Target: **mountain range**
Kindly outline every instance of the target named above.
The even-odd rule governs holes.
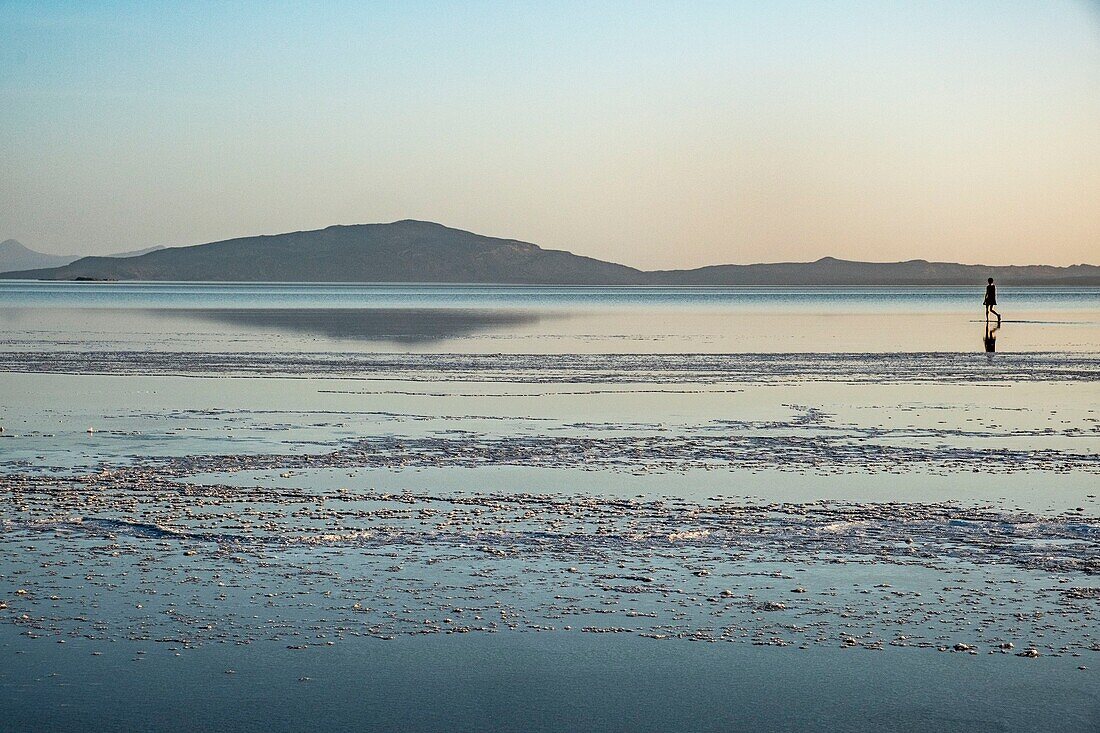
[[[52,268],[64,266],[81,259],[83,255],[56,255],[38,252],[27,247],[12,238],[0,243],[0,272],[27,270],[45,268]],[[113,258],[138,256],[164,248],[159,246],[133,251],[120,253],[108,256]]]
[[[391,223],[333,226],[319,230],[240,238],[184,247],[172,247],[105,257],[85,257],[68,262],[4,272],[10,260],[0,259],[0,278],[121,280],[286,282],[475,283],[591,285],[783,285],[787,286],[874,285],[976,285],[991,277],[1006,285],[1100,285],[1100,266],[989,266],[915,260],[891,263],[856,262],[827,257],[813,262],[710,266],[688,270],[647,271],[515,240],[488,237],[430,222],[406,220]],[[0,246],[0,255],[13,243],[10,239]]]

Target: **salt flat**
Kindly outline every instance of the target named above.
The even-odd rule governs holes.
[[[933,717],[943,730],[1083,730],[1100,720],[1094,677],[1100,649],[1100,290],[1020,291],[1015,300],[1019,323],[1003,323],[991,354],[970,292],[914,289],[890,300],[872,289],[815,293],[622,289],[282,287],[273,295],[251,286],[0,283],[0,426],[0,602],[6,663],[0,673],[11,729],[46,727],[65,713],[36,709],[28,701],[106,675],[137,696],[148,687],[130,668],[174,669],[185,695],[242,691],[253,720],[293,730],[294,713],[261,714],[322,689],[350,691],[349,669],[375,667],[413,686],[497,706],[505,729],[539,725],[516,710],[538,702],[537,687],[594,706],[585,688],[622,673],[623,657],[707,695],[698,708],[660,706],[658,695],[635,700],[624,722],[649,709],[667,725],[714,730],[749,706],[763,728],[860,729],[868,710],[848,697],[882,698],[881,725],[902,729]],[[315,714],[364,729],[433,729],[432,720],[351,701]],[[837,700],[824,717],[803,704],[769,708],[746,676],[774,675]],[[138,702],[108,710],[88,701],[86,711],[105,729],[128,729],[150,712]],[[523,658],[505,684],[489,670],[503,655]],[[903,682],[916,675],[943,695],[934,705]],[[447,708],[460,728],[464,706]],[[569,723],[540,717],[545,730]]]

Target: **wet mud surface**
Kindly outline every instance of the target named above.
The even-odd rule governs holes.
[[[982,353],[819,353],[665,354],[426,354],[324,352],[300,353],[168,351],[156,350],[127,351],[54,349],[47,351],[21,348],[8,342],[0,372],[143,375],[147,374],[257,376],[329,376],[412,381],[475,381],[529,383],[675,383],[708,384],[731,382],[797,382],[807,380],[864,383],[1005,383],[1043,381],[1097,382],[1100,378],[1100,364],[1095,355],[1060,352],[997,354],[995,360]]]

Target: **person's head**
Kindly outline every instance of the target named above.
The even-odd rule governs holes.
[[[988,284],[992,284],[994,283],[994,279],[991,277],[987,280]]]

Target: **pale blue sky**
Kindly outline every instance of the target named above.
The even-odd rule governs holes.
[[[1100,6],[1087,1],[1003,2],[843,2],[65,3],[0,1],[0,238],[13,237],[43,251],[93,253],[345,224],[419,218],[648,268],[836,256],[876,260],[923,258],[999,263],[1100,261]]]

